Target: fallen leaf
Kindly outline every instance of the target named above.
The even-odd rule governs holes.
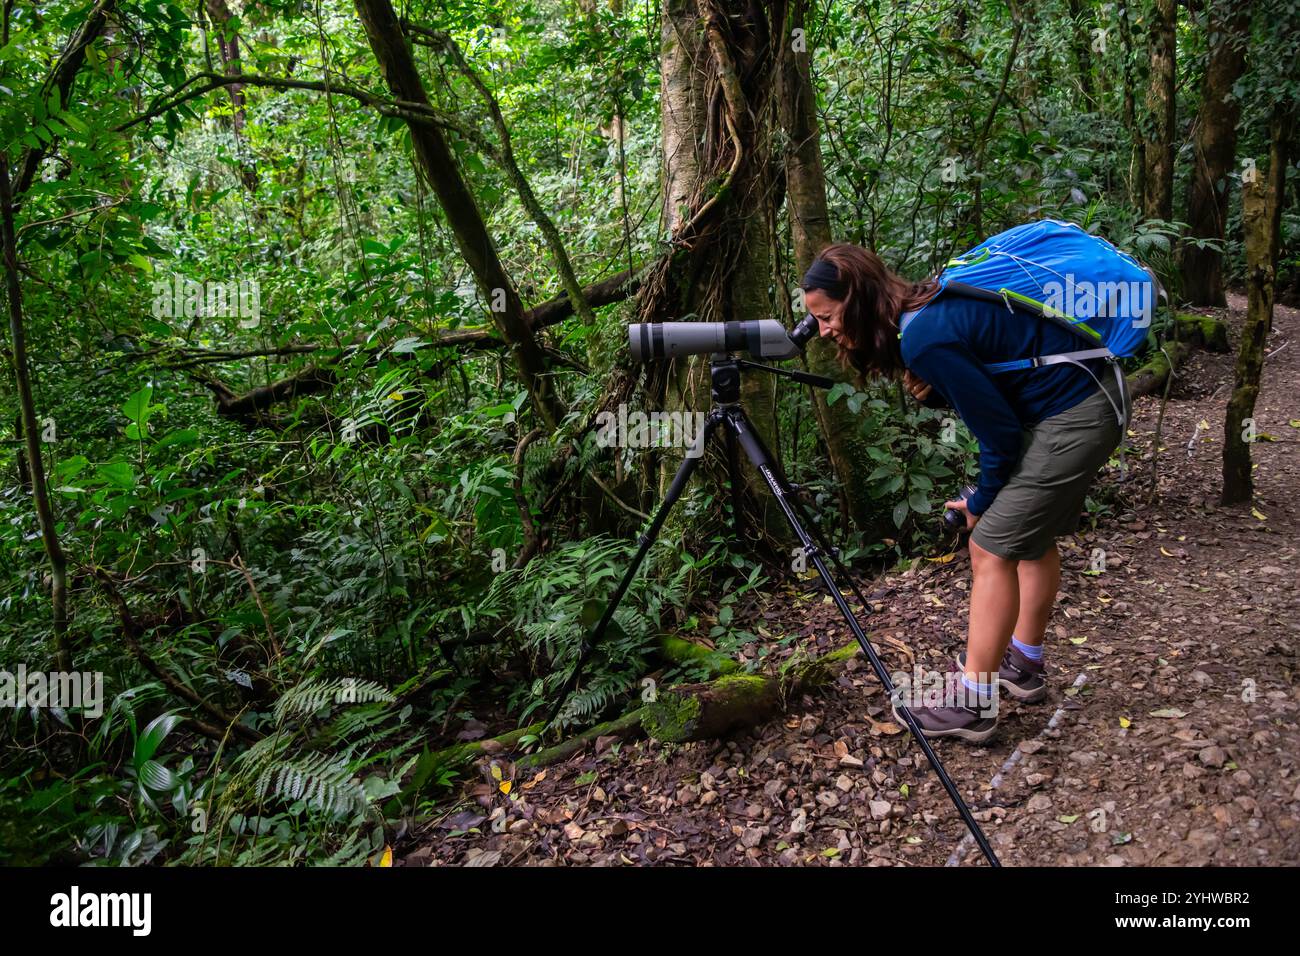
[[[885,735],[895,735],[902,732],[903,728],[892,722],[877,722],[868,715],[864,715],[870,726],[870,732],[874,735],[882,734]]]
[[[563,827],[563,832],[566,838],[572,841],[575,841],[584,835],[586,831],[576,823],[570,822]]]

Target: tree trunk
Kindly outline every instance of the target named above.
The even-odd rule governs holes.
[[[1145,183],[1143,151],[1143,139],[1137,120],[1135,91],[1138,81],[1135,75],[1133,59],[1133,43],[1134,27],[1128,3],[1120,2],[1118,9],[1122,47],[1123,65],[1122,74],[1123,90],[1122,119],[1131,139],[1131,148],[1129,166],[1129,201],[1136,208],[1143,204],[1145,193]]]
[[[817,253],[832,242],[821,148],[806,29],[807,0],[793,0],[783,47],[782,123],[788,138],[785,156],[787,208],[792,238],[796,279],[800,279]],[[823,390],[814,390],[815,407],[832,466],[840,485],[843,510],[863,532],[867,530],[872,503],[867,475],[871,472],[860,420],[843,401],[828,406]],[[834,345],[818,336],[805,349],[810,371],[840,381],[849,380],[837,359]]]
[[[672,249],[645,279],[639,304],[640,319],[651,323],[693,316],[708,322],[763,319],[772,315],[770,221],[774,196],[771,136],[775,92],[779,84],[774,43],[784,16],[784,2],[732,12],[717,5],[717,0],[668,0],[661,21],[661,106],[663,149],[663,216]],[[648,400],[670,410],[705,411],[711,404],[707,357],[696,356],[652,367],[647,386]],[[758,435],[776,452],[775,383],[771,377],[751,371],[743,376],[741,401]],[[785,537],[780,513],[768,489],[741,466],[742,506],[770,544]],[[663,457],[658,481],[661,493],[680,460],[681,450]],[[707,474],[721,478],[726,472],[706,465]]]
[[[43,544],[49,561],[54,635],[56,644],[55,662],[57,670],[70,671],[73,665],[67,630],[67,562],[57,534],[41,450],[41,439],[30,381],[19,275],[9,163],[7,154],[0,153],[0,243],[2,247],[13,366],[18,394],[26,459],[32,494]]]
[[[1202,100],[1196,124],[1187,217],[1192,237],[1223,241],[1228,207],[1229,173],[1234,165],[1240,104],[1232,90],[1244,71],[1246,41],[1250,18],[1250,0],[1213,0],[1208,11],[1208,28],[1212,45],[1204,79]],[[1183,296],[1193,304],[1219,306],[1226,304],[1222,275],[1222,257],[1220,252],[1189,245],[1184,247],[1182,256]]]
[[[218,33],[218,46],[224,74],[232,76],[243,75],[238,35],[227,36],[229,22],[235,18],[225,0],[204,0],[204,5],[210,23]],[[240,154],[241,179],[246,189],[251,193],[256,191],[258,184],[258,175],[256,163],[244,132],[246,121],[246,109],[242,83],[232,83],[227,88],[232,110],[232,121],[231,126]]]
[[[554,387],[545,356],[526,321],[522,303],[499,258],[495,246],[473,196],[459,170],[441,130],[431,124],[408,122],[414,152],[450,224],[462,256],[475,276],[480,292],[502,337],[511,345],[516,368],[531,398],[534,409],[552,431],[567,412]],[[369,42],[391,91],[397,99],[428,106],[428,97],[389,0],[354,0]]]
[[[1248,303],[1236,364],[1234,389],[1228,402],[1224,427],[1223,482],[1221,502],[1226,505],[1251,501],[1253,493],[1249,439],[1258,431],[1253,426],[1253,414],[1261,382],[1267,337],[1271,328],[1277,243],[1276,232],[1287,158],[1287,147],[1291,126],[1290,103],[1283,103],[1276,106],[1271,126],[1270,167],[1268,173],[1243,184],[1243,229],[1245,244]]]
[[[1143,213],[1146,219],[1173,220],[1173,186],[1176,116],[1176,42],[1177,8],[1175,0],[1155,0],[1148,36],[1150,67],[1146,97],[1147,131],[1144,147],[1144,176],[1145,188]]]
[[[497,97],[473,68],[452,36],[404,21],[404,28],[432,47],[440,49],[451,57],[459,71],[463,74],[483,100],[500,142],[495,158],[511,181],[525,210],[538,228],[551,252],[562,285],[582,323],[589,326],[594,324],[595,316],[578,280],[559,231],[537,197],[516,158],[511,134]]]
[[[8,153],[0,153],[0,251],[3,257],[12,354],[28,474],[42,539],[51,567],[50,577],[56,668],[67,671],[73,667],[72,651],[67,632],[67,561],[58,538],[44,470],[27,358],[14,218],[16,206],[31,185],[42,162],[56,143],[51,139],[23,152],[11,181]],[[41,100],[48,114],[69,106],[77,75],[85,61],[87,48],[104,34],[117,0],[98,0],[64,47],[41,88]]]

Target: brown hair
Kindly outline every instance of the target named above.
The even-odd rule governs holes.
[[[833,299],[844,302],[843,327],[849,346],[839,345],[837,357],[842,365],[851,365],[864,380],[869,374],[895,379],[904,369],[900,350],[898,320],[902,313],[916,309],[929,301],[938,292],[938,283],[932,278],[916,284],[893,273],[873,251],[848,243],[837,243],[826,247],[816,258],[833,266],[843,287],[843,295],[839,296],[822,287],[822,291]],[[805,292],[815,287],[804,284]]]

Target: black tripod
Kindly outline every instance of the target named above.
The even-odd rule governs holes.
[[[891,700],[896,690],[883,664],[826,566],[823,556],[829,556],[837,571],[847,578],[865,613],[868,603],[834,549],[829,546],[781,470],[750,423],[740,403],[741,370],[746,368],[768,372],[821,388],[831,388],[834,382],[824,377],[759,364],[717,352],[711,357],[711,380],[714,405],[705,419],[705,426],[690,453],[684,458],[648,528],[638,539],[638,550],[588,641],[583,643],[576,663],[547,722],[551,725],[579,680],[593,647],[598,644],[674,504],[680,497],[700,461],[709,438],[720,426],[725,429],[727,459],[733,500],[733,516],[739,525],[738,448],[742,450],[770,488],[786,519]],[[896,708],[925,755],[990,865],[1001,866],[986,838],[912,714],[901,702]],[[811,527],[816,543],[801,523],[801,518]]]

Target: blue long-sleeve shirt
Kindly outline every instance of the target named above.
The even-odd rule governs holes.
[[[976,493],[966,500],[971,514],[982,515],[1008,480],[1022,450],[1022,430],[1076,405],[1097,390],[1097,383],[1086,371],[1067,363],[992,375],[984,368],[984,364],[1078,350],[1090,347],[1083,338],[1046,320],[996,304],[945,292],[925,306],[906,326],[900,344],[904,365],[927,383],[956,411],[980,444],[980,471]],[[1098,378],[1108,373],[1103,358],[1084,361]]]

